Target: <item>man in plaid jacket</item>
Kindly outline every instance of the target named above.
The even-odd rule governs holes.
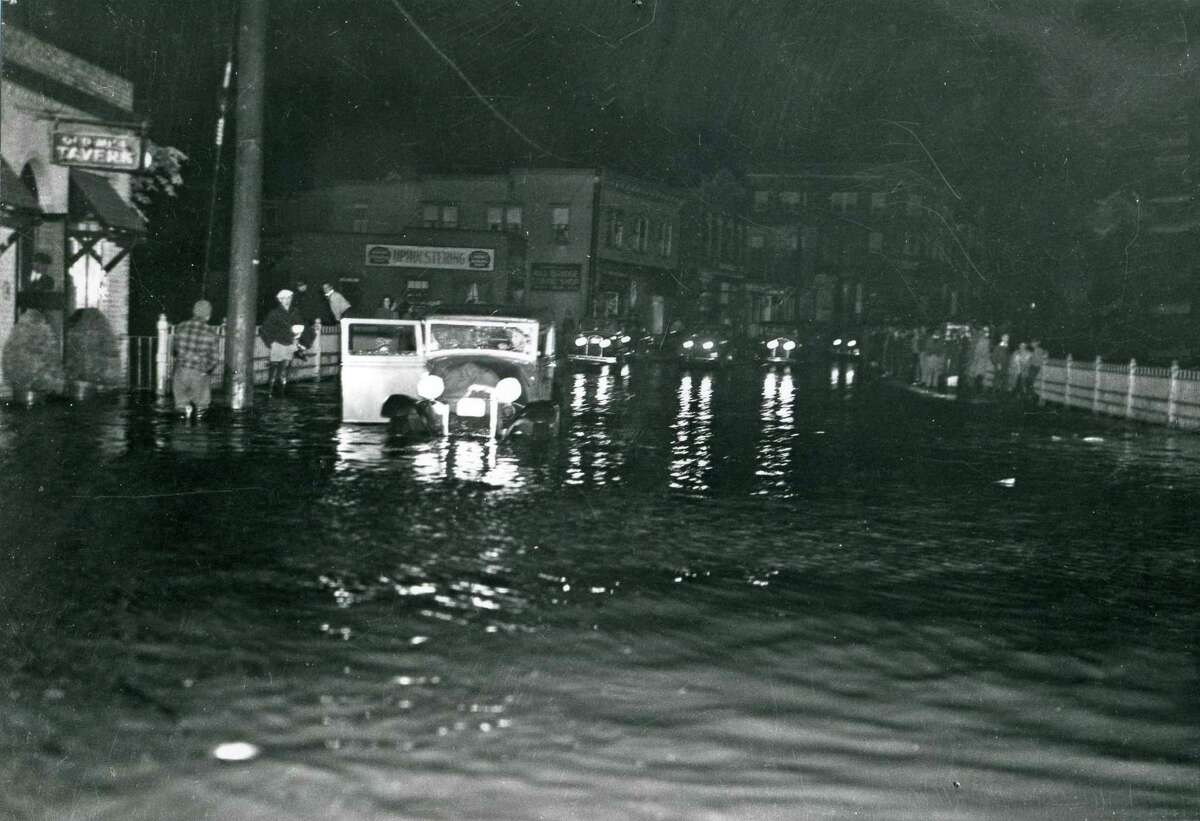
[[[199,300],[194,304],[191,319],[180,323],[175,327],[173,338],[174,366],[172,378],[172,386],[175,409],[187,419],[205,414],[211,402],[211,375],[219,363],[218,338],[214,328],[207,323],[213,308],[207,300]]]

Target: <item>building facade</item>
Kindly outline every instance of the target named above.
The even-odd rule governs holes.
[[[0,337],[1,349],[20,313],[33,307],[45,313],[61,342],[72,314],[81,307],[101,310],[118,340],[128,332],[129,250],[145,233],[142,217],[130,204],[130,173],[143,165],[140,129],[133,125],[133,84],[78,58],[7,23],[3,32],[3,71],[0,83]],[[127,374],[127,352],[122,344],[112,355],[122,378]]]
[[[437,175],[377,182],[334,185],[268,204],[264,227],[269,282],[282,283],[302,275],[311,281],[329,274],[348,290],[360,290],[362,302],[376,304],[384,289],[409,302],[458,303],[476,301],[524,306],[558,322],[577,323],[593,318],[663,329],[677,282],[680,197],[665,189],[604,169],[515,169],[497,175]],[[421,267],[424,262],[451,252],[459,254],[461,268]],[[499,268],[470,268],[472,251],[491,251]],[[404,269],[401,279],[380,280],[380,268]],[[410,246],[400,250],[384,250],[380,246]],[[485,265],[483,255],[475,254],[476,264]]]
[[[968,228],[955,224],[953,212],[943,198],[904,173],[904,169],[799,166],[754,170],[747,177],[752,192],[751,227],[747,234],[748,270],[789,292],[786,313],[800,321],[828,325],[853,327],[910,317],[933,323],[962,317],[969,310],[973,297],[969,263],[961,253],[972,240]]]

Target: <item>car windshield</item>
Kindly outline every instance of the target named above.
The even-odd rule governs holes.
[[[375,356],[394,356],[415,354],[417,350],[416,329],[411,325],[379,325],[354,323],[349,326],[349,353],[354,356],[366,355]]]
[[[499,324],[475,325],[464,323],[448,323],[430,322],[429,351],[472,350],[496,350],[528,355],[535,352],[536,324]]]

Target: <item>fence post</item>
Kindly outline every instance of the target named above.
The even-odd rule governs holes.
[[[1100,410],[1100,399],[1101,387],[1102,367],[1103,363],[1101,358],[1098,354],[1094,361],[1094,374],[1093,387],[1092,410],[1093,414],[1099,414]]]
[[[1071,383],[1072,375],[1073,358],[1071,354],[1067,353],[1065,359],[1065,363],[1064,372],[1065,370],[1063,393],[1063,406],[1069,409],[1070,405]]]
[[[311,351],[315,359],[314,377],[316,381],[320,381],[322,374],[322,322],[319,317],[314,320],[315,334]]]
[[[171,361],[171,353],[170,326],[165,314],[160,314],[156,323],[157,337],[155,389],[157,397],[165,397],[169,391],[169,381]]]
[[[1179,373],[1180,369],[1177,360],[1172,362],[1170,368],[1169,385],[1167,405],[1167,426],[1174,427],[1177,422],[1177,409],[1179,385]]]
[[[1046,405],[1046,391],[1045,387],[1046,379],[1047,364],[1044,360],[1038,375],[1038,382],[1036,390],[1039,407]]]
[[[1131,359],[1128,368],[1127,388],[1126,399],[1126,410],[1125,412],[1126,418],[1132,418],[1133,414],[1133,406],[1136,383],[1136,359]]]

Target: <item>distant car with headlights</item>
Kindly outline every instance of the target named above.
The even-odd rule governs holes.
[[[856,359],[862,356],[863,345],[858,335],[847,333],[834,336],[830,342],[829,353],[832,357],[840,359]]]
[[[479,433],[502,439],[518,420],[529,413],[544,417],[557,397],[554,327],[530,317],[456,314],[432,315],[420,320],[395,320],[344,318],[341,322],[341,385],[343,422],[383,423],[398,420],[411,429],[423,429],[430,434]]]
[[[567,352],[568,361],[576,365],[621,365],[635,354],[637,342],[641,336],[620,327],[604,326],[595,326],[582,328],[571,340]]]
[[[719,367],[731,364],[742,358],[742,351],[740,343],[727,328],[701,328],[689,333],[682,333],[678,342],[677,358],[681,365],[691,367]]]
[[[769,366],[797,364],[800,360],[805,347],[797,332],[792,328],[766,326],[763,330],[755,347],[755,357],[761,363]]]

